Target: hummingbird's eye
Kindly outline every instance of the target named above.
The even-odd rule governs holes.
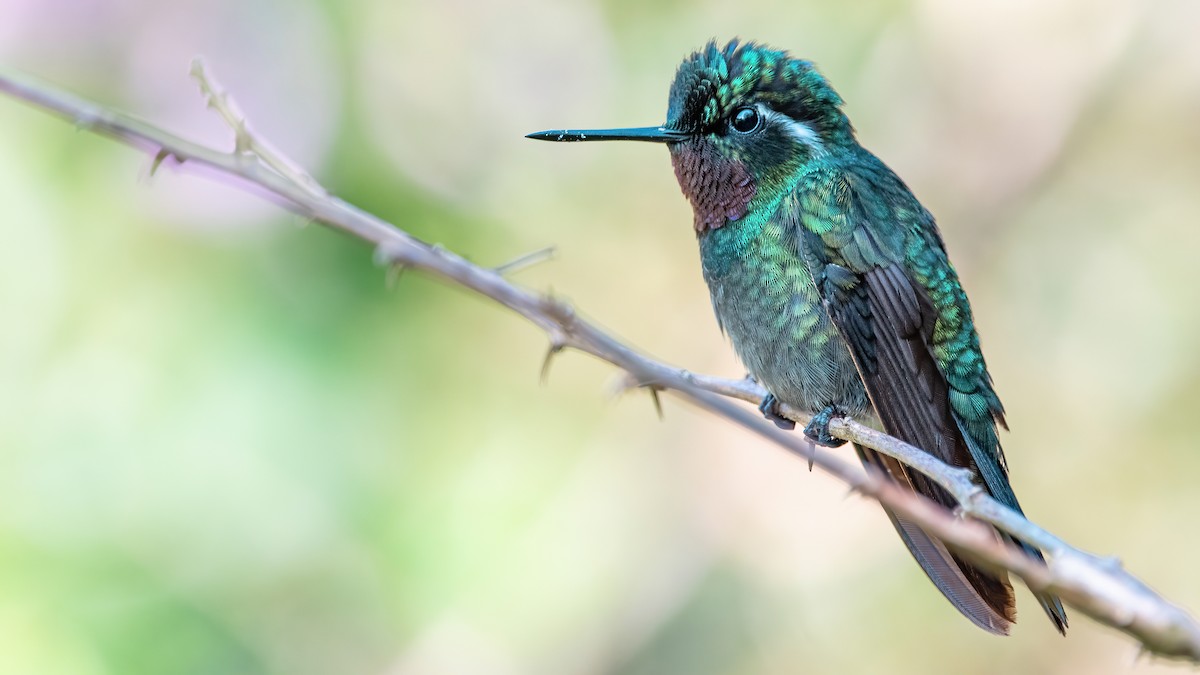
[[[731,125],[734,130],[740,133],[745,134],[751,133],[759,128],[761,121],[761,117],[758,111],[752,107],[744,107],[737,110],[734,114],[731,121]]]

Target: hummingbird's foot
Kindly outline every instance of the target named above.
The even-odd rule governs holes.
[[[767,419],[772,421],[775,425],[781,429],[789,431],[794,430],[795,426],[795,422],[780,415],[779,408],[779,401],[775,398],[773,394],[768,394],[761,402],[759,409]]]
[[[832,437],[829,432],[829,424],[834,417],[841,417],[845,414],[831,404],[816,414],[805,428],[803,432],[807,438],[817,445],[828,447],[838,447],[845,444],[845,440]]]

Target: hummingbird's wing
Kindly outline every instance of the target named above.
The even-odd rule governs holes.
[[[933,220],[899,178],[873,157],[852,166],[810,175],[797,195],[801,254],[810,268],[831,318],[848,344],[876,412],[887,431],[950,464],[975,470],[993,498],[1020,512],[997,437],[996,423],[1003,424],[1003,409],[991,385],[972,320],[967,298],[948,259]],[[1007,580],[966,563],[935,540],[931,549],[923,531],[889,513],[899,533],[931,579],[964,614],[986,629],[1004,633],[1015,617],[1013,592]],[[862,448],[863,462],[885,468],[889,476],[949,508],[957,505],[951,496],[926,476]],[[1038,599],[1060,632],[1066,627],[1066,615],[1056,596],[1039,594]],[[979,611],[961,586],[964,580],[990,611]],[[1043,559],[1035,548],[1020,544],[1033,558]]]

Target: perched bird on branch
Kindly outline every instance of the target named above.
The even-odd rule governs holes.
[[[804,433],[816,443],[833,447],[844,442],[829,436],[828,421],[843,414],[867,420],[950,464],[974,470],[992,497],[1020,513],[997,434],[1005,416],[982,355],[967,296],[949,259],[935,221],[898,176],[858,142],[839,95],[811,63],[763,45],[733,41],[722,47],[712,43],[683,61],[671,86],[666,123],[658,127],[534,133],[531,138],[558,141],[639,140],[666,144],[682,191],[692,204],[704,273],[719,323],[752,376],[769,392],[760,409],[782,427],[795,426],[777,414],[780,402],[815,413]],[[893,526],[932,582],[963,615],[989,632],[1006,635],[1015,619],[1015,599],[1008,578],[970,564],[909,520],[888,511]],[[930,479],[871,449],[856,447],[861,460],[900,484],[954,509],[953,498]],[[1059,598],[1039,593],[1036,597],[1060,633],[1068,622]],[[1043,560],[1039,550],[1016,541],[1033,558]]]

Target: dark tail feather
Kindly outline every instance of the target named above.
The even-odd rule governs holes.
[[[1015,621],[1015,598],[1007,578],[1002,578],[968,564],[949,551],[943,543],[931,537],[913,523],[885,508],[886,512],[906,546],[929,578],[948,600],[966,617],[981,628],[997,635],[1007,635],[1011,624]],[[856,449],[863,463],[876,469],[907,487],[915,489],[906,469],[898,461],[856,444]],[[1066,621],[1061,606],[1057,605],[1057,615],[1042,597],[1037,597],[1062,631]],[[1052,596],[1045,596],[1056,603],[1057,599]]]
[[[884,430],[951,465],[976,470],[993,498],[1019,511],[1019,507],[1008,480],[994,428],[1002,410],[982,370],[978,374],[983,390],[971,396],[950,386],[946,372],[957,372],[957,365],[934,355],[936,326],[946,308],[934,308],[929,289],[919,285],[900,264],[871,265],[856,275],[833,263],[825,268],[823,293],[830,316],[849,347],[873,408]],[[899,534],[931,580],[958,610],[979,626],[994,633],[1005,633],[1015,618],[1015,600],[1006,574],[994,574],[965,562],[912,523],[888,513]],[[957,504],[953,497],[929,478],[875,452],[858,447],[862,461],[881,470],[899,484],[951,509]],[[1037,597],[1060,632],[1065,629],[1065,614],[1056,598],[1044,595]],[[959,337],[969,338],[959,349],[974,350],[975,335],[968,324]],[[964,296],[953,307],[965,317],[970,315]],[[1042,558],[1035,549],[1024,547],[1033,557]],[[971,420],[960,418],[960,408],[970,414]]]
[[[1034,595],[1060,634],[1065,636],[1068,622],[1065,610],[1059,598],[1052,594],[1034,592]],[[1038,549],[1005,535],[1005,540],[1020,547],[1029,556],[1041,562],[1045,562],[1043,555]]]

